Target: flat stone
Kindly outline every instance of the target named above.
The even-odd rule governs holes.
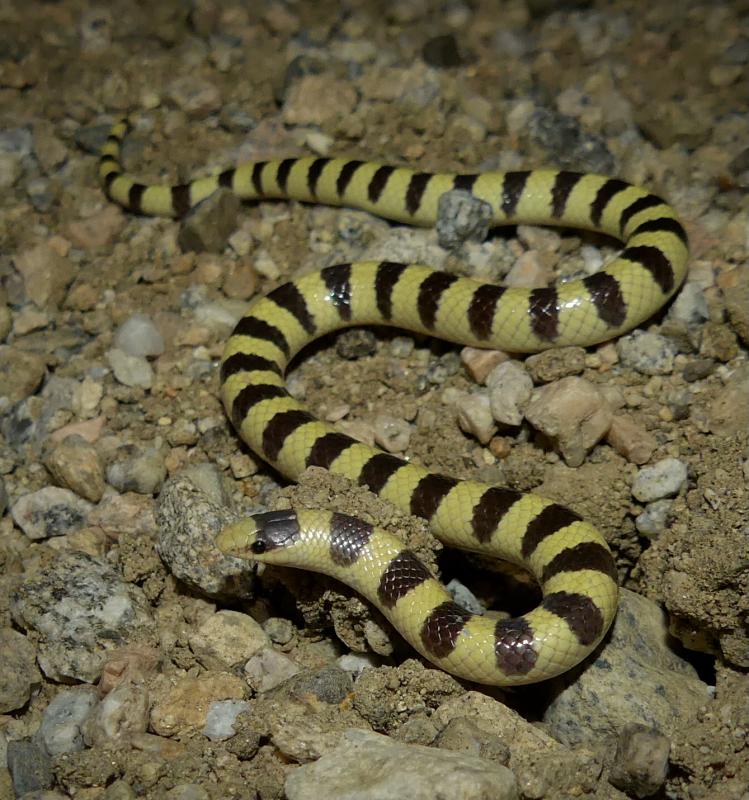
[[[435,800],[437,786],[441,796],[455,800],[516,800],[518,793],[515,778],[510,770],[503,766],[472,755],[400,743],[379,734],[353,729],[346,731],[340,744],[315,762],[301,766],[289,774],[285,784],[287,800],[307,800],[311,797],[324,797],[328,800],[391,800],[396,797],[412,800]]]

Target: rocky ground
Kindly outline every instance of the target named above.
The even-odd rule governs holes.
[[[749,5],[745,2],[427,2],[115,2],[0,0],[0,798],[362,798],[749,798],[749,529],[747,525],[749,395],[749,148]],[[241,206],[221,194],[182,222],[134,217],[107,202],[96,180],[96,153],[113,119],[130,112],[136,126],[124,149],[128,167],[146,180],[184,180],[238,161],[302,154],[347,155],[435,169],[472,171],[546,165],[615,174],[667,196],[689,231],[692,251],[688,281],[669,309],[638,331],[593,349],[569,348],[523,359],[457,348],[397,331],[355,331],[332,337],[309,349],[289,377],[292,392],[345,431],[443,472],[541,492],[569,505],[601,528],[616,555],[624,591],[613,633],[594,659],[562,680],[510,692],[465,685],[420,661],[380,617],[346,588],[317,576],[268,569],[259,577],[215,551],[211,537],[238,511],[300,504],[357,513],[405,537],[466,602],[513,611],[533,604],[533,589],[523,575],[491,571],[436,544],[424,524],[346,481],[313,469],[290,488],[238,443],[220,408],[216,365],[226,337],[250,298],[306,271],[357,257],[413,261],[524,287],[591,273],[616,249],[598,237],[524,226],[443,248],[436,233],[394,226],[359,212],[276,202]]]

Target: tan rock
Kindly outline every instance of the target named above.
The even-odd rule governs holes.
[[[483,384],[489,375],[495,367],[509,359],[511,355],[499,350],[486,350],[467,346],[463,348],[460,355],[467,372],[476,383]]]
[[[108,205],[101,211],[85,219],[71,222],[68,227],[68,235],[75,245],[86,250],[95,249],[112,243],[125,227],[126,218],[122,210],[114,205]]]
[[[205,726],[207,711],[214,701],[232,699],[239,700],[244,699],[246,686],[243,680],[229,673],[217,672],[209,672],[197,677],[183,676],[170,685],[165,681],[154,689],[154,702],[150,716],[150,728],[157,734],[164,736],[171,736],[184,731],[201,729]]]
[[[12,405],[32,395],[37,389],[44,378],[46,367],[44,361],[38,356],[10,346],[0,346],[0,397],[6,397]]]
[[[68,488],[79,496],[94,503],[98,502],[103,495],[105,487],[104,470],[95,447],[81,436],[72,435],[55,445],[45,458],[45,465],[52,475],[58,485]]]
[[[640,465],[648,462],[657,444],[654,437],[629,416],[625,415],[615,415],[612,420],[607,436],[608,443],[621,455],[632,463]]]
[[[192,650],[199,657],[206,655],[217,659],[227,666],[233,666],[244,662],[264,648],[270,645],[270,640],[260,625],[249,615],[225,609],[216,613],[206,619],[197,631],[190,636],[189,643]]]
[[[257,289],[258,278],[251,263],[248,260],[244,260],[231,265],[225,278],[222,287],[225,294],[231,298],[246,300],[253,296]]]
[[[15,267],[23,279],[26,296],[31,301],[39,308],[59,305],[63,300],[66,288],[73,279],[75,272],[72,263],[66,258],[60,255],[46,243],[42,243],[15,255],[13,259]]]
[[[588,451],[605,436],[610,427],[613,415],[597,387],[583,378],[571,376],[535,390],[524,415],[531,424],[556,442],[559,452],[569,466],[581,466]]]
[[[307,75],[292,84],[287,94],[282,113],[284,123],[302,125],[321,124],[327,120],[342,118],[352,113],[357,104],[357,93],[349,81],[332,77],[327,73],[317,75]]]

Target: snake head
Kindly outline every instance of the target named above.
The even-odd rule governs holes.
[[[253,551],[257,537],[257,529],[251,517],[243,518],[221,530],[217,536],[215,542],[218,549],[226,555],[244,559],[252,559],[254,555]]]
[[[224,554],[239,558],[254,560],[268,552],[288,547],[298,539],[300,534],[299,522],[295,510],[282,510],[256,514],[239,520],[221,531],[216,538],[216,545]]]

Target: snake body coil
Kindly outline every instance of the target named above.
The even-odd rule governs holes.
[[[522,616],[496,622],[461,609],[403,543],[378,528],[340,514],[306,510],[262,513],[238,522],[218,535],[219,548],[238,556],[325,572],[349,584],[373,601],[412,645],[435,664],[459,676],[482,683],[503,685],[531,683],[565,672],[591,652],[602,639],[616,613],[617,589],[615,564],[602,534],[572,511],[539,496],[440,475],[359,442],[312,417],[285,389],[284,372],[291,358],[311,340],[336,329],[365,323],[392,325],[470,345],[525,353],[567,344],[590,345],[628,331],[652,315],[670,298],[684,279],[688,253],[686,235],[671,206],[645,190],[606,176],[545,170],[469,175],[433,174],[349,159],[296,158],[247,164],[181,186],[143,185],[124,173],[118,158],[127,123],[115,124],[102,151],[99,173],[109,197],[129,209],[148,214],[180,216],[222,185],[245,199],[283,198],[360,208],[389,219],[422,226],[435,224],[440,196],[453,189],[463,189],[492,207],[494,225],[529,223],[581,228],[605,233],[625,241],[624,250],[599,273],[553,287],[528,290],[487,285],[420,265],[385,262],[358,262],[331,266],[285,284],[251,304],[226,345],[221,367],[222,401],[237,431],[252,449],[293,481],[310,465],[321,466],[365,486],[407,512],[427,519],[435,535],[447,545],[502,558],[527,568],[539,582],[544,596],[540,606]]]

